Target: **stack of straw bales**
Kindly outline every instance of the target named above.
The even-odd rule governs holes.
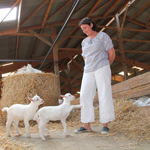
[[[0,105],[1,109],[4,107],[9,107],[14,104],[29,104],[30,102],[28,99],[28,97],[32,97],[36,94],[40,96],[44,101],[44,104],[41,106],[46,106],[53,105],[51,106],[58,105],[58,99],[60,95],[58,87],[58,76],[55,75],[51,73],[26,73],[24,74],[17,74],[8,76],[3,79],[2,96],[1,100],[0,101]]]

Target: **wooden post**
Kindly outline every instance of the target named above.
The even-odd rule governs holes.
[[[2,73],[0,71],[0,97],[1,99],[2,90],[1,92],[2,84]]]
[[[70,67],[68,63],[67,66],[67,73],[68,81],[69,93],[73,92],[71,91],[71,87],[70,74]]]
[[[58,59],[58,47],[56,43],[53,49],[53,53],[54,63],[54,73],[59,76],[59,72]],[[53,26],[52,31],[52,40],[54,41],[56,37],[56,27]],[[61,91],[60,93],[60,78],[57,80],[59,80],[58,83],[58,89],[59,91],[58,90],[60,96]]]
[[[124,74],[124,79],[127,80],[128,78],[128,74],[126,73],[128,73],[126,64],[125,53],[123,45],[123,40],[121,35],[120,24],[118,14],[116,14],[115,17],[116,18],[117,32],[119,40],[119,46],[121,50],[122,63]]]

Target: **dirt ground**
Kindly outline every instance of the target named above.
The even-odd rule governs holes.
[[[38,128],[37,124],[32,121],[30,128],[31,138],[27,138],[24,136],[25,132],[24,124],[19,124],[19,128],[22,133],[22,136],[17,136],[12,125],[11,130],[12,137],[7,137],[5,124],[6,118],[0,119],[0,150],[150,150],[150,117],[146,117],[136,112],[134,107],[131,101],[121,100],[115,100],[115,113],[116,119],[112,122],[109,123],[110,131],[108,135],[102,135],[100,134],[102,127],[99,121],[99,108],[95,106],[95,122],[91,124],[92,132],[86,133],[77,134],[73,133],[74,130],[82,126],[82,124],[80,121],[80,117],[81,113],[79,109],[69,115],[66,122],[67,124],[67,128],[70,135],[66,137],[63,132],[63,127],[60,121],[54,122],[50,122],[46,124],[47,129],[51,132],[50,136],[45,134],[46,141],[42,141],[39,135]]]
[[[27,138],[24,136],[25,130],[24,128],[20,128],[20,129],[23,134],[22,136],[16,136],[16,134],[12,126],[11,129],[12,137],[7,137],[6,133],[5,129],[6,130],[5,126],[0,126],[1,133],[0,138],[1,141],[0,146],[0,150],[150,150],[150,142],[148,141],[137,142],[136,140],[131,140],[121,135],[119,136],[111,135],[111,133],[107,135],[100,135],[101,127],[102,126],[98,126],[92,125],[92,132],[87,133],[75,134],[73,133],[74,127],[75,126],[69,124],[68,128],[69,136],[65,136],[63,133],[63,128],[61,123],[49,123],[45,126],[50,130],[51,134],[50,136],[46,135],[45,134],[46,140],[47,141],[42,141],[40,138],[38,131],[37,125],[33,126],[35,127],[30,127],[31,137],[32,138]],[[80,127],[81,123],[79,123]]]

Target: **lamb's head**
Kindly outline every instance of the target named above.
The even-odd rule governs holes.
[[[67,101],[71,101],[75,99],[75,96],[74,96],[69,93],[64,94],[66,95],[62,95],[60,96],[64,98],[63,99]]]
[[[44,100],[40,98],[41,97],[36,94],[33,98],[28,98],[29,100],[39,106],[40,105],[44,103]]]

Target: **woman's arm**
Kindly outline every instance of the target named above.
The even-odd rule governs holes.
[[[108,50],[108,57],[110,65],[112,64],[115,58],[115,52],[114,48],[110,48],[112,49]]]
[[[85,58],[87,57],[83,56],[84,62],[85,60]]]

